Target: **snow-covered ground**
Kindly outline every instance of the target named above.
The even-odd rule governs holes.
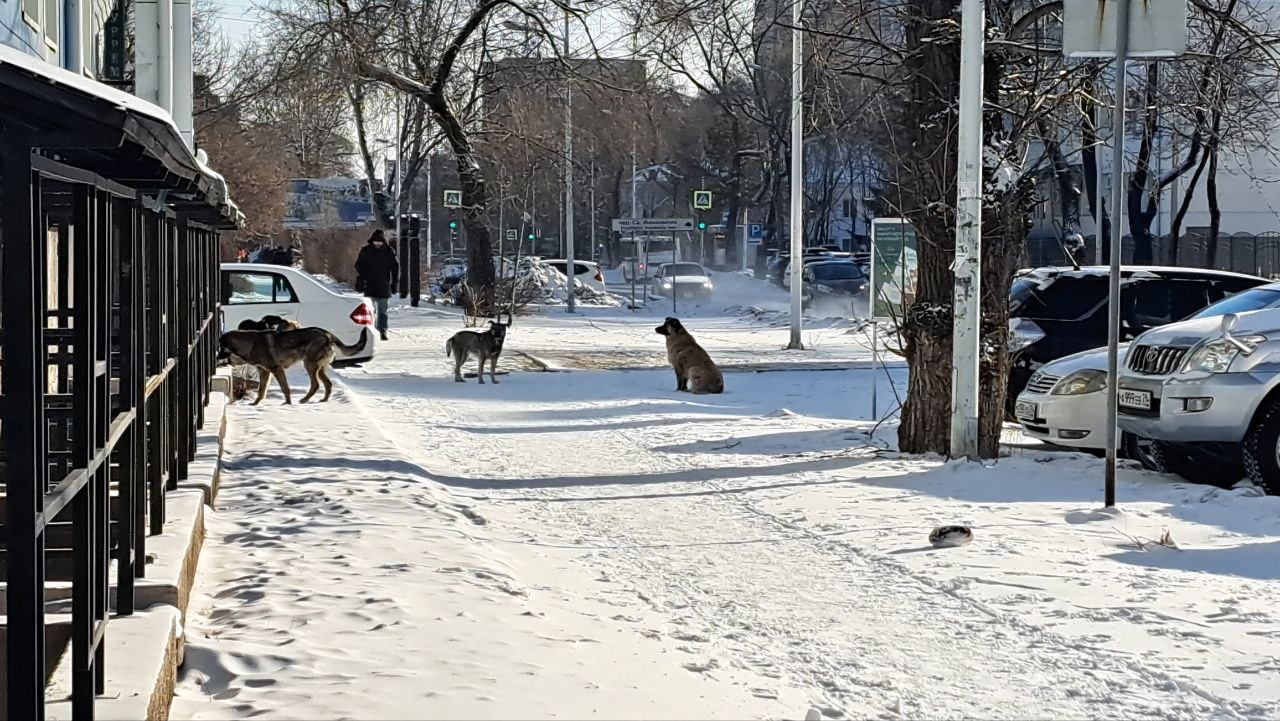
[[[447,308],[396,309],[391,339],[364,368],[345,370],[333,401],[326,405],[234,407],[223,485],[187,627],[187,664],[172,711],[176,718],[802,718],[806,716],[908,718],[1275,718],[1280,705],[1280,499],[1199,487],[1131,469],[1121,472],[1121,512],[1100,513],[1101,463],[1085,456],[1022,449],[993,466],[897,456],[891,420],[879,424],[904,388],[905,368],[873,364],[865,331],[834,321],[806,333],[807,351],[787,351],[783,293],[742,278],[744,292],[679,314],[715,358],[729,367],[724,396],[678,395],[655,327],[668,310],[597,309],[570,319],[558,308],[515,321],[497,385],[455,384],[442,346],[462,321]],[[972,546],[935,552],[925,541],[932,526],[965,523],[976,532]],[[1177,549],[1155,543],[1167,534]]]

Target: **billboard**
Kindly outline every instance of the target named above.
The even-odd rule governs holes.
[[[872,220],[871,235],[871,296],[873,300],[871,314],[874,320],[897,321],[903,318],[903,309],[914,300],[918,268],[917,257],[917,239],[915,229],[907,220],[898,218],[881,218]]]
[[[373,218],[369,185],[364,178],[312,178],[291,180],[286,202],[284,225],[286,229],[352,228],[362,227]]]

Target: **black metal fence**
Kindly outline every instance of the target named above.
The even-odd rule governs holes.
[[[1242,273],[1270,278],[1280,278],[1280,232],[1220,234],[1215,247],[1206,234],[1193,232],[1182,235],[1178,242],[1176,263],[1171,262],[1170,252],[1173,239],[1169,235],[1154,238],[1152,265],[1175,265],[1185,267],[1208,268]],[[1068,260],[1059,240],[1055,238],[1028,239],[1022,265],[1028,267],[1068,264]],[[1077,254],[1077,259],[1083,266],[1095,263],[1094,237],[1086,237],[1086,249]],[[1124,236],[1122,243],[1122,263],[1132,263],[1134,244],[1131,236]]]
[[[101,91],[89,92],[57,71],[0,63],[0,492],[1,569],[6,605],[6,712],[11,721],[44,719],[47,676],[61,649],[45,647],[61,587],[69,587],[73,719],[93,719],[96,695],[106,692],[104,655],[108,619],[136,611],[135,579],[146,576],[147,540],[165,529],[165,494],[188,475],[216,358],[217,246],[219,230],[236,226],[236,210],[227,200],[225,184],[198,162],[167,118]]]
[[[104,692],[104,635],[110,611],[125,615],[135,612],[134,579],[146,576],[146,536],[163,532],[165,491],[187,476],[216,354],[216,232],[170,211],[145,209],[136,190],[43,157],[6,155],[3,168],[3,396],[4,579],[7,585],[9,719],[42,719],[46,678],[45,585],[52,582],[71,582],[74,717],[91,719],[95,694]],[[110,560],[116,560],[115,609],[109,609]]]

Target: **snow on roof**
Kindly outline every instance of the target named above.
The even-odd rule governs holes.
[[[0,43],[0,66],[8,65],[39,77],[52,84],[61,85],[112,104],[126,111],[145,116],[166,126],[176,136],[181,138],[181,134],[170,114],[161,107],[136,96],[49,63]],[[201,173],[223,190],[222,198],[232,217],[239,224],[243,224],[244,216],[231,198],[225,179],[193,153],[192,157]]]
[[[169,113],[162,108],[136,96],[54,65],[5,45],[0,44],[0,65],[10,65],[43,78],[52,83],[62,85],[106,101],[123,109],[143,115],[166,124],[177,134],[178,129]]]

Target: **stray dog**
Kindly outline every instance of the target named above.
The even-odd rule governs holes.
[[[311,381],[310,389],[300,402],[307,403],[323,383],[325,392],[321,402],[329,401],[333,384],[328,375],[328,369],[338,353],[349,356],[364,350],[368,344],[368,328],[362,329],[360,340],[356,344],[345,345],[331,332],[320,328],[310,327],[276,331],[234,330],[220,336],[220,357],[236,357],[258,368],[259,380],[258,396],[253,405],[259,405],[265,397],[270,380],[274,376],[280,385],[287,404],[291,404],[291,394],[285,371],[299,361],[303,362]]]
[[[275,315],[267,315],[258,320],[246,319],[240,322],[237,330],[270,331],[297,330],[303,328],[298,322]]]
[[[491,320],[486,331],[464,330],[456,333],[446,342],[446,356],[455,358],[455,382],[465,382],[460,370],[470,354],[475,353],[479,360],[478,378],[480,384],[484,384],[483,375],[486,361],[490,362],[490,375],[492,383],[497,384],[496,373],[496,364],[501,354],[506,333],[509,325]]]
[[[723,375],[706,352],[695,340],[678,319],[668,316],[663,324],[655,329],[657,333],[666,337],[667,356],[677,378],[677,391],[686,391],[697,394],[718,394],[724,391]]]

